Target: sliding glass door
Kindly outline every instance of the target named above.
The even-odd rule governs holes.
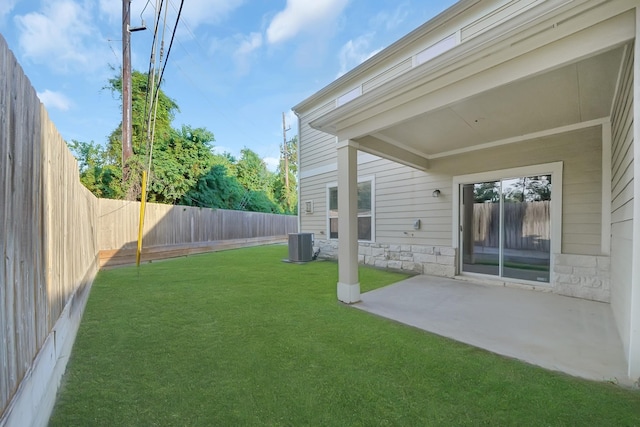
[[[550,274],[551,228],[551,175],[535,175],[472,183],[461,184],[461,235],[462,271],[537,282],[549,282]]]

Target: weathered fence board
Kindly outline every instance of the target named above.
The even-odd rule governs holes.
[[[504,247],[511,249],[534,250],[550,251],[551,228],[550,211],[550,201],[537,201],[539,202],[505,203],[503,207],[504,211],[503,219]],[[500,203],[476,203],[473,207],[473,219],[474,240],[476,245],[492,247],[498,247],[500,235]]]
[[[0,424],[8,405],[67,303],[84,281],[91,280],[97,269],[97,201],[79,182],[76,162],[52,123],[29,81],[5,41],[0,35],[0,218],[2,254],[0,265]]]
[[[0,246],[2,253],[0,264],[0,424],[29,425],[37,419],[42,424],[54,404],[49,388],[62,374],[90,285],[97,272],[99,249],[125,251],[136,247],[139,203],[96,199],[79,181],[77,164],[6,43],[0,34]],[[297,217],[254,213],[147,204],[145,246],[155,247],[150,256],[155,258],[182,252],[193,253],[207,249],[271,241],[268,236],[281,236],[297,231]],[[41,347],[53,353],[45,353],[45,367],[35,367]],[[230,238],[233,242],[215,243]],[[51,383],[33,382],[44,379]],[[41,374],[32,375],[37,368]]]
[[[289,233],[297,232],[297,217],[264,213],[166,205],[146,203],[143,244],[147,247],[182,245],[193,243],[277,236],[285,236]],[[100,250],[131,249],[136,247],[137,242],[140,202],[99,199],[99,220]]]

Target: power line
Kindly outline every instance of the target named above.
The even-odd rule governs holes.
[[[146,131],[147,137],[148,172],[147,181],[151,174],[151,170],[153,155],[153,149],[160,89],[162,81],[180,19],[184,1],[182,0],[173,30],[167,54],[163,62],[164,50],[164,41],[166,32],[168,7],[164,7],[165,15],[163,22],[162,38],[160,44],[160,55],[158,60],[158,64],[162,64],[162,68],[158,78],[157,84],[155,83],[156,73],[156,61],[155,57],[157,49],[157,40],[162,11],[164,4],[164,0],[157,0],[155,9],[156,9],[153,41],[150,56],[147,89],[145,104]],[[146,8],[150,2],[147,2]],[[151,99],[151,105],[148,104]]]
[[[154,29],[149,63],[147,89],[145,99],[145,106],[144,110],[145,118],[147,121],[145,129],[147,141],[149,138],[149,133],[150,117],[146,118],[151,108],[149,105],[150,98],[152,98],[152,92],[148,89],[153,87],[155,83],[152,79],[152,72],[155,77],[155,64],[156,44],[159,26],[161,10],[163,3],[161,0],[157,0],[156,4],[160,1],[159,7],[156,7],[156,12],[154,18]],[[148,6],[151,0],[148,1],[144,9]],[[147,143],[147,150],[148,148],[148,141]]]
[[[140,15],[141,20],[143,20],[143,15],[147,8],[151,2],[151,0],[147,0],[147,2],[141,12]]]
[[[178,12],[175,25],[173,31],[168,50],[167,51],[167,55],[163,65],[162,69],[158,83],[158,90],[161,83],[168,60],[172,49],[173,43],[180,19],[184,4],[184,0],[181,0],[180,6]]]
[[[149,113],[149,119],[148,132],[150,129],[150,137],[148,136],[149,143],[148,152],[148,175],[150,177],[153,152],[153,147],[155,136],[155,132],[159,99],[159,93],[160,79],[158,82],[158,86],[154,89],[156,75],[155,66],[155,60],[154,62],[153,74],[151,77],[151,84],[147,89],[147,93],[150,86],[153,93],[152,99],[153,117],[153,122],[151,119],[151,110]],[[164,49],[164,43],[166,31],[168,7],[165,7],[165,16],[163,22],[162,38],[160,44],[160,56],[158,62],[160,65],[163,61]],[[162,7],[162,3],[158,9],[157,19],[159,23]],[[157,0],[162,2],[164,1],[162,0]],[[158,46],[154,46],[155,49]]]
[[[232,117],[226,114],[226,112],[235,109],[239,109],[239,107],[228,102],[224,107],[219,107],[209,98],[205,96],[205,92],[201,87],[194,83],[188,73],[178,66],[176,66],[204,99],[221,115],[232,121],[234,121]],[[188,32],[196,43],[202,54],[199,57],[208,59],[207,51],[202,45],[199,38],[195,36],[187,19],[183,18],[180,23]],[[177,41],[180,46],[192,61],[193,67],[204,71],[201,65],[202,61],[197,61],[185,46],[184,46],[179,39]],[[242,124],[237,128],[240,133],[244,134],[251,139],[254,137],[244,132],[244,127],[247,123],[255,128],[259,127],[251,121],[249,117],[244,117]],[[277,152],[279,151],[279,144],[274,142],[273,148],[269,149],[267,153],[263,153],[262,158],[271,157]],[[175,4],[172,0],[168,0],[174,11],[177,11]]]
[[[168,5],[164,5],[165,10],[170,7],[178,14],[173,31],[170,49],[174,41],[178,44],[190,60],[191,64],[189,73],[177,63],[171,64],[178,69],[192,87],[197,90],[198,95],[221,116],[232,122],[237,120],[228,114],[228,111],[241,108],[228,101],[224,101],[224,106],[219,106],[211,97],[198,81],[200,80],[192,77],[193,71],[198,70],[203,74],[207,74],[203,67],[202,58],[206,58],[206,62],[210,62],[210,56],[202,44],[200,38],[196,37],[191,25],[185,17],[181,16],[183,8],[184,0],[182,0],[178,8],[173,0],[168,0]],[[191,52],[176,35],[178,25],[185,29],[191,38],[195,41],[197,50],[201,50],[197,61]],[[254,140],[254,136],[247,133],[244,128],[247,124],[251,125],[255,128],[259,127],[253,122],[250,117],[245,117],[242,123],[244,125],[237,127],[237,132],[243,134],[251,140]],[[276,157],[274,154],[280,150],[278,142],[273,142],[272,147],[263,152],[262,158],[271,157]],[[165,61],[161,73],[161,77],[157,83],[158,89],[162,83],[164,74],[166,69],[167,61]]]

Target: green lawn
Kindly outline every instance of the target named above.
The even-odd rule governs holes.
[[[586,381],[551,372],[458,343],[341,305],[336,299],[337,264],[325,260],[301,265],[280,262],[287,256],[286,246],[269,246],[221,252],[100,272],[95,281],[50,426],[312,426],[533,425],[621,426],[640,425],[640,393],[610,384]],[[402,275],[362,267],[360,278],[363,292],[402,279]]]

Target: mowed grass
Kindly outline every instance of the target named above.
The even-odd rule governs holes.
[[[622,426],[640,425],[640,392],[609,384],[585,381],[524,364],[347,307],[336,301],[337,264],[326,260],[300,265],[280,262],[288,255],[286,246],[270,246],[221,252],[100,272],[94,284],[50,426],[375,426],[474,425],[553,426],[557,425]],[[406,276],[362,267],[359,275],[363,291],[393,283]]]

